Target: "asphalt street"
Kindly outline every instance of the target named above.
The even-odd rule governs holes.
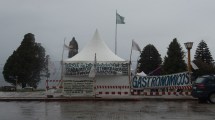
[[[178,101],[148,100],[143,100],[141,101],[84,101],[62,102],[13,102],[0,102],[0,107],[1,105],[0,112],[1,120],[30,120],[28,119],[35,120],[215,120],[215,105],[207,103],[201,103],[201,104],[196,101],[186,101],[188,100]]]

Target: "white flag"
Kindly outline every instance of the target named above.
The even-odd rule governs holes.
[[[94,78],[96,74],[96,66],[97,62],[96,59],[96,55],[95,53],[94,63],[92,67],[91,68],[89,75],[90,78]]]
[[[191,61],[190,63],[192,68],[195,70],[200,69],[198,67],[195,63]],[[188,65],[187,57],[184,58],[186,58],[185,61]]]
[[[135,50],[140,52],[141,54],[141,50],[138,44],[133,40],[132,41],[132,50]]]
[[[194,70],[195,70],[199,69],[195,63],[191,62],[191,65]]]
[[[68,50],[72,49],[72,46],[67,46],[69,45],[64,44],[64,48],[66,48]]]

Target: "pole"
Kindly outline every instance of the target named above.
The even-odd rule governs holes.
[[[130,94],[131,92],[131,86],[132,88],[131,83],[131,60],[132,50],[132,46],[131,48],[130,56],[129,65],[129,71],[128,69],[129,73],[128,71],[129,77],[129,85],[130,87],[129,86],[130,90]]]
[[[45,83],[46,91],[46,96],[48,92],[49,87],[48,89],[49,84],[48,86],[48,81],[47,79]]]
[[[16,89],[17,91],[18,81],[18,76],[16,76],[15,80],[16,78]]]
[[[97,63],[96,54],[95,52],[94,63],[92,67],[94,67],[94,70],[95,74],[94,72],[95,76],[93,78],[93,82],[94,86],[93,84],[94,89],[93,87],[94,93],[94,98],[98,97],[96,95],[96,79],[97,67]]]
[[[64,83],[63,79],[63,75],[64,71],[63,62],[64,48],[66,38],[64,38],[63,50],[62,51],[61,65],[61,77],[62,83],[61,81],[61,86],[63,86],[62,90],[62,94],[64,91],[64,85],[63,81]]]
[[[188,49],[188,70],[190,74],[191,72],[191,62],[190,53],[190,49]]]
[[[190,50],[192,49],[193,43],[194,42],[188,42],[184,43],[185,46],[188,51],[188,60],[187,67],[190,78],[189,79],[190,83],[192,83],[191,76],[192,71],[191,68],[191,59]]]
[[[115,54],[117,54],[117,18],[116,18],[116,22],[115,33]],[[117,17],[117,9],[116,11],[116,17]]]
[[[136,67],[135,72],[135,76],[137,74],[137,70],[139,66],[138,61],[140,57],[140,55],[137,59]]]
[[[189,82],[192,83],[191,76],[191,71],[192,73],[191,68],[191,60],[190,53],[190,49],[188,49],[188,68],[189,78]]]

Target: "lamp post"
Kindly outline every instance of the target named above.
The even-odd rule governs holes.
[[[192,49],[193,43],[194,42],[187,42],[183,44],[185,45],[185,46],[188,51],[188,72],[191,73],[191,63],[190,50]]]

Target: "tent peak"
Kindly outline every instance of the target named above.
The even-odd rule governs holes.
[[[115,62],[125,62],[125,60],[114,54],[109,48],[104,41],[104,40],[101,39],[99,33],[97,28],[93,36],[93,38],[89,42],[78,54],[71,58],[64,61],[72,62],[73,61],[94,61],[94,58],[96,52],[96,57],[97,61]]]

